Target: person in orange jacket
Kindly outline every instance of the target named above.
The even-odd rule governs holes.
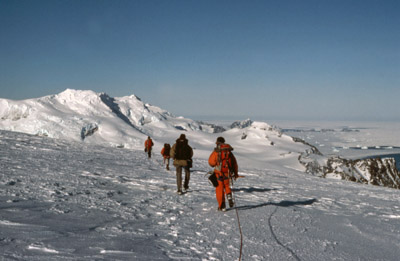
[[[170,154],[170,148],[171,150],[170,144],[166,143],[165,142],[164,146],[161,151],[161,155],[162,155],[164,160],[163,161],[164,164],[166,164],[166,169],[169,170]]]
[[[234,206],[230,184],[230,180],[234,177],[235,181],[238,176],[238,167],[236,159],[232,153],[233,149],[230,145],[225,143],[225,139],[222,137],[218,137],[216,143],[217,146],[211,154],[208,161],[210,166],[215,168],[214,171],[217,177],[218,182],[218,186],[216,188],[216,198],[218,202],[218,210],[222,211],[226,211],[225,195],[229,203],[229,208]]]
[[[151,138],[150,137],[149,135],[147,141],[146,139],[144,146],[145,144],[145,152],[149,153],[148,154],[148,157],[151,158],[151,151],[154,144]]]

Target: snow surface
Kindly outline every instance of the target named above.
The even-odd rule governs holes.
[[[398,190],[341,181],[317,178],[289,168],[267,165],[262,169],[243,167],[239,173],[245,177],[237,180],[234,185],[235,208],[223,213],[218,211],[213,188],[204,176],[209,169],[205,159],[195,159],[191,179],[189,192],[180,196],[176,194],[176,182],[174,170],[166,171],[162,165],[162,158],[156,154],[149,160],[143,151],[114,148],[53,139],[12,132],[0,131],[0,251],[4,260],[239,260],[241,241],[236,210],[239,217],[242,234],[242,260],[398,260],[400,253],[400,211]]]
[[[142,102],[135,96],[115,98],[89,91],[67,90],[61,94],[23,101],[0,100],[0,166],[0,254],[2,260],[238,260],[240,256],[244,260],[397,260],[400,255],[400,221],[399,190],[332,179],[321,179],[305,173],[297,158],[308,147],[266,123],[258,122],[229,129],[222,134],[212,133],[212,128],[191,120],[174,116],[162,109]],[[239,163],[240,178],[233,184],[236,207],[225,212],[218,212],[214,189],[204,175],[210,170],[207,159],[213,148],[216,137],[223,135],[232,146]],[[175,169],[165,170],[160,153],[163,142],[172,143],[184,132],[194,150],[194,160],[189,193],[177,196]],[[373,135],[367,135],[363,132],[341,132],[332,136],[313,131],[302,134],[310,135],[309,141],[325,144],[318,149],[343,145],[348,136],[356,135],[359,146],[398,145],[396,136],[386,137],[387,143],[371,142],[367,144],[358,141],[374,140]],[[146,135],[151,135],[156,143],[152,159],[148,159],[142,148]],[[98,129],[92,136],[81,137],[83,127],[93,127],[95,123]]]

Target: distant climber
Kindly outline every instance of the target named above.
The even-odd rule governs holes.
[[[154,144],[151,138],[150,137],[149,135],[147,141],[146,139],[144,146],[145,144],[145,152],[149,153],[148,154],[148,158],[151,158],[151,154],[152,148]]]
[[[166,169],[169,170],[171,169],[169,169],[170,157],[170,151],[171,149],[170,144],[166,143],[165,142],[164,146],[161,151],[161,155],[163,156],[163,164],[166,164]]]
[[[209,166],[214,167],[214,171],[217,177],[218,185],[216,188],[216,197],[218,204],[218,211],[226,211],[225,195],[228,200],[229,204],[229,208],[234,206],[230,184],[230,182],[234,177],[235,181],[238,177],[238,167],[236,159],[232,153],[233,149],[230,145],[225,143],[225,139],[222,137],[218,137],[216,143],[217,146],[211,154],[209,158]]]
[[[183,133],[177,140],[175,144],[172,147],[170,153],[170,157],[174,159],[173,164],[176,168],[177,184],[177,194],[181,194],[189,189],[190,171],[191,164],[193,155],[193,149],[188,145],[188,141]],[[185,177],[183,189],[182,191],[182,171],[183,167],[185,170]]]

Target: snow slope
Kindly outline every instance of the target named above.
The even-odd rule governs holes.
[[[151,136],[155,142],[155,151],[160,152],[164,142],[172,145],[181,133],[185,133],[191,145],[195,150],[195,157],[206,159],[214,146],[216,138],[221,135],[236,149],[238,157],[242,159],[242,164],[246,164],[256,167],[263,167],[266,162],[282,164],[297,169],[305,169],[297,160],[300,153],[309,148],[303,144],[294,142],[291,137],[284,135],[266,123],[248,121],[238,122],[222,134],[213,132],[222,128],[213,125],[175,116],[160,108],[143,102],[134,95],[118,98],[114,98],[103,93],[68,89],[59,94],[47,96],[41,98],[18,101],[0,99],[0,129],[72,141],[79,141],[87,144],[108,145],[108,146],[142,150],[144,142],[147,136]]]
[[[218,211],[213,187],[209,184],[204,175],[210,169],[203,157],[195,158],[190,185],[190,192],[180,196],[176,194],[176,184],[174,170],[166,171],[157,151],[152,159],[147,159],[143,151],[114,148],[106,146],[5,131],[0,131],[0,260],[238,260],[241,254],[242,260],[398,260],[400,253],[400,223],[399,190],[342,181],[317,178],[279,164],[265,164],[263,168],[256,168],[239,162],[241,178],[233,185],[236,208],[223,213]],[[258,126],[253,129],[247,129],[247,139],[241,140],[242,129],[231,130],[230,137],[241,136],[235,141],[237,149],[246,140],[258,140],[257,135],[265,135],[263,127]],[[280,139],[278,134],[267,138],[278,143]],[[238,216],[242,235],[239,233]]]

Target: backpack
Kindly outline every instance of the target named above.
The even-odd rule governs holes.
[[[221,144],[215,149],[218,154],[218,164],[220,167],[221,172],[226,173],[232,173],[232,175],[235,171],[234,166],[234,160],[232,156],[232,152],[230,152],[234,149],[228,144]]]
[[[190,148],[187,143],[187,140],[178,140],[176,144],[175,159],[180,160],[187,160],[191,158],[191,152]]]
[[[171,150],[170,144],[165,144],[164,149],[163,155],[165,156],[169,156],[170,154],[170,148]]]

